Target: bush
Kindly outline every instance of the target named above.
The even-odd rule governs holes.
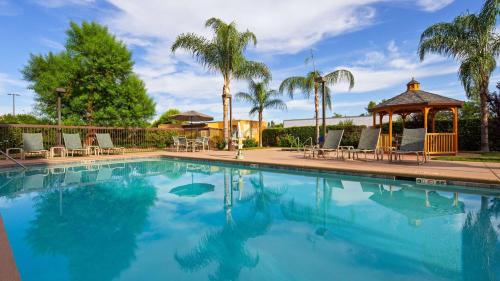
[[[4,115],[0,115],[0,124],[31,124],[36,125],[47,124],[51,124],[52,122],[48,119],[44,118],[40,118],[34,115],[30,114],[18,114],[14,116],[14,115],[10,114],[6,114]]]
[[[295,142],[294,139],[298,137],[302,144],[311,137],[314,142],[315,134],[315,126],[308,126],[306,127],[276,128],[263,129],[263,146],[271,146],[290,147],[291,142]],[[459,150],[464,151],[476,151],[480,149],[480,119],[459,119],[459,137]],[[344,129],[344,133],[341,145],[348,145],[357,146],[360,137],[361,131],[365,126],[358,126],[346,124],[327,126],[327,130],[340,129]],[[489,125],[489,132],[490,150],[495,151],[500,151],[500,122],[493,118]],[[453,125],[451,120],[436,120],[436,132],[452,132]],[[401,135],[403,131],[402,122],[393,122],[393,134]],[[406,128],[417,128],[422,126],[421,122],[415,121],[408,121],[404,123]],[[384,123],[382,127],[382,133],[388,133],[388,124]]]
[[[226,146],[227,143],[225,139],[221,136],[216,136],[212,138],[212,141],[217,149],[219,150],[223,150]]]
[[[145,147],[152,146],[160,148],[170,147],[173,143],[173,136],[177,136],[178,135],[176,131],[164,130],[159,130],[155,131],[147,131],[146,134],[146,142],[142,144],[141,145]]]
[[[267,129],[263,130],[263,146],[269,146],[290,147],[291,143],[295,144],[296,140],[294,140],[298,137],[301,144],[308,143],[312,140],[315,145],[315,126],[307,126],[305,127],[277,128]],[[331,130],[344,129],[344,133],[342,141],[342,145],[357,145],[361,131],[365,126],[336,125],[335,125],[331,126],[327,126],[327,130]]]
[[[243,147],[246,148],[256,147],[258,146],[258,142],[252,138],[247,138],[243,140]]]

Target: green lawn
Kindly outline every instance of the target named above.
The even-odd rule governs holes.
[[[455,161],[461,161],[482,162],[496,162],[500,163],[500,152],[493,152],[481,153],[477,152],[479,153],[460,153],[459,155],[455,156],[443,156],[433,157],[432,159],[438,160]]]

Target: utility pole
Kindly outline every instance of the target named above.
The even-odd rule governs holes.
[[[16,115],[15,110],[15,98],[16,96],[20,96],[20,94],[12,93],[8,94],[8,95],[12,96],[12,113],[14,117]]]

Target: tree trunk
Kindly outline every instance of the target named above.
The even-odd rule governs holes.
[[[316,82],[314,85],[314,92],[315,98],[314,96],[315,102],[315,115],[316,133],[316,141],[315,139],[316,144],[319,144],[320,126],[319,128],[319,99],[318,86]]]
[[[92,125],[93,121],[93,95],[91,92],[88,97],[87,106],[87,121],[88,125]]]
[[[223,133],[224,139],[226,142],[226,148],[225,146],[226,150],[230,141],[229,130],[229,128],[230,124],[229,123],[228,113],[229,107],[229,96],[230,94],[229,81],[225,79],[224,83],[222,96],[223,106]]]
[[[259,143],[259,147],[262,147],[262,127],[261,129],[263,115],[262,111],[259,111],[258,120],[259,124],[258,125]]]
[[[489,93],[488,90],[489,79],[487,79],[483,86],[480,90],[480,95],[481,127],[481,151],[486,152],[490,151],[489,150],[489,146],[488,127],[489,111],[488,106],[488,101],[487,103]]]

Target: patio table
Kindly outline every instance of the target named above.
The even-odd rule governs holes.
[[[188,144],[188,146],[191,146],[192,150],[192,152],[196,152],[195,151],[196,146],[195,148],[196,139],[186,139],[186,140]]]
[[[63,146],[54,146],[50,148],[49,156],[50,158],[54,158],[56,154],[55,152],[58,151],[61,158],[63,158],[67,156],[67,152],[65,147]]]
[[[93,154],[95,156],[99,156],[101,154],[101,150],[99,146],[91,146],[93,145],[85,147],[88,149],[88,154],[91,155]]]

